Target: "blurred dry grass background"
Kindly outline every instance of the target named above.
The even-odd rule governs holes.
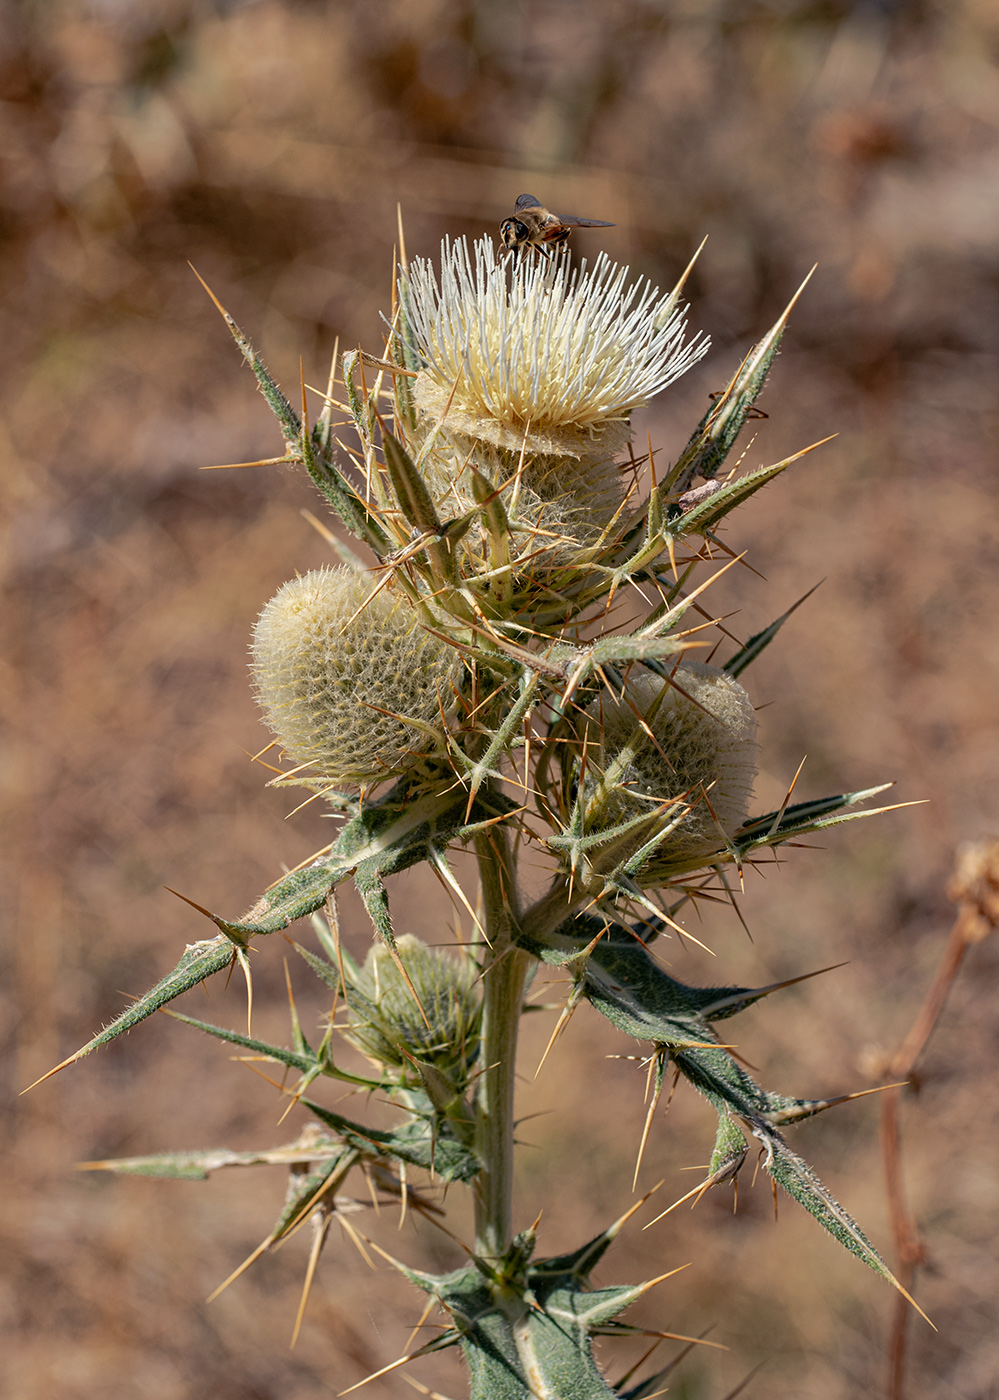
[[[279,1168],[188,1185],[74,1175],[74,1161],[175,1147],[272,1145],[291,1136],[272,1091],[195,1033],[162,1019],[19,1100],[16,1091],[78,1045],[207,929],[163,884],[229,914],[327,838],[314,810],[295,816],[245,757],[264,742],[244,672],[250,623],[279,582],[327,557],[299,510],[316,504],[304,481],[279,469],[198,475],[200,465],[270,456],[281,448],[252,380],[186,263],[195,263],[286,385],[324,381],[334,339],[379,348],[400,201],[411,253],[435,254],[441,235],[491,231],[524,188],[561,210],[616,221],[617,228],[575,239],[670,284],[704,234],[711,236],[692,283],[692,321],[714,337],[713,355],[642,418],[664,451],[676,445],[815,260],[821,268],[796,312],[747,461],[757,465],[835,431],[840,436],[741,511],[737,539],[767,583],[743,569],[714,595],[746,637],[822,577],[828,579],[749,676],[765,739],[759,807],[777,801],[804,753],[807,796],[896,778],[898,798],[930,801],[843,833],[750,881],[743,905],[756,942],[720,913],[699,931],[719,956],[670,948],[679,977],[763,982],[849,959],[849,964],[732,1022],[741,1050],[775,1089],[813,1096],[869,1086],[879,1047],[894,1048],[913,1017],[952,917],[942,892],[956,842],[995,830],[999,778],[996,461],[999,324],[999,14],[989,0],[381,0],[216,0],[9,0],[0,7],[0,449],[6,533],[1,658],[6,736],[0,802],[6,923],[0,1013],[5,1055],[0,1377],[5,1396],[45,1400],[305,1400],[333,1394],[398,1355],[421,1304],[403,1285],[332,1238],[298,1348],[287,1348],[307,1246],[300,1237],[207,1307],[202,1299],[269,1229],[284,1190]],[[629,1281],[694,1261],[634,1311],[650,1325],[711,1334],[731,1349],[690,1358],[670,1394],[712,1400],[766,1359],[746,1395],[822,1400],[881,1394],[891,1293],[786,1201],[774,1226],[768,1187],[744,1183],[737,1217],[725,1192],[619,1243],[602,1277]],[[998,1395],[995,940],[972,954],[904,1113],[907,1183],[932,1256],[918,1294],[940,1330],[913,1326],[910,1400]],[[609,1028],[582,1011],[538,1082],[529,1080],[551,1019],[535,1017],[525,1055],[525,1124],[518,1225],[543,1208],[542,1250],[573,1245],[625,1209],[642,1118],[642,1074]],[[881,1247],[890,1245],[879,1167],[876,1104],[869,1099],[797,1129],[794,1141]],[[711,1143],[710,1112],[681,1094],[649,1147],[642,1181],[679,1196]],[[407,1262],[450,1268],[459,1256],[440,1235],[384,1217],[365,1226]],[[403,878],[398,927],[439,938],[454,918],[435,887]],[[257,1031],[283,1035],[281,948],[274,939],[257,953]],[[460,1371],[445,1358],[413,1366],[421,1383],[461,1395]],[[243,990],[211,984],[208,1015],[239,1024]],[[369,1386],[371,1400],[413,1393],[397,1375]],[[324,1010],[299,977],[306,1026]],[[348,900],[348,925],[362,947],[367,935]]]

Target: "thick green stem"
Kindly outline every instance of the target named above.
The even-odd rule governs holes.
[[[490,945],[483,981],[482,1071],[477,1082],[475,1105],[475,1143],[483,1168],[475,1183],[475,1220],[476,1252],[496,1258],[506,1251],[512,1236],[512,1202],[515,1070],[518,1035],[526,977],[533,959],[514,945],[514,933],[519,915],[511,854],[506,833],[496,827],[476,838],[486,933]]]

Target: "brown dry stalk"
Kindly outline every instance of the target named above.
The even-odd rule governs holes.
[[[992,838],[976,843],[968,843],[959,850],[954,873],[947,887],[948,898],[958,905],[958,912],[933,982],[903,1044],[886,1067],[890,1079],[912,1083],[915,1067],[937,1024],[968,947],[982,941],[999,927],[999,839]],[[918,1266],[925,1262],[926,1252],[903,1190],[899,1122],[902,1087],[891,1087],[883,1096],[881,1114],[881,1140],[886,1189],[898,1262],[897,1275],[906,1292],[912,1293]],[[888,1400],[903,1400],[905,1351],[910,1305],[900,1295],[895,1302],[889,1349]]]

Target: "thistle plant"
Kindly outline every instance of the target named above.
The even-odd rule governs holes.
[[[706,339],[688,335],[681,283],[667,295],[600,256],[592,268],[561,256],[500,260],[490,240],[444,243],[439,269],[420,259],[399,267],[382,354],[344,354],[314,424],[283,395],[240,330],[225,317],[281,428],[287,461],[303,465],[336,518],[340,564],[289,580],[262,610],[251,643],[255,694],[287,764],[271,785],[303,787],[343,821],[334,840],[300,868],[276,880],[240,920],[210,913],[217,935],[189,946],[173,971],[71,1058],[79,1059],[234,962],[249,976],[249,944],[305,920],[298,954],[325,990],[330,1010],[316,1040],[294,1020],[285,1046],[181,1015],[180,1020],[286,1068],[286,1091],[309,1123],[293,1143],[247,1155],[218,1149],[99,1164],[121,1171],[190,1176],[249,1161],[293,1162],[288,1201],[254,1259],[311,1214],[319,1252],[332,1219],[346,1217],[345,1179],[362,1171],[380,1191],[430,1211],[427,1183],[464,1183],[475,1201],[467,1264],[444,1276],[390,1260],[445,1315],[445,1328],[414,1355],[460,1346],[474,1400],[590,1400],[658,1394],[662,1373],[613,1387],[593,1361],[591,1338],[632,1331],[620,1316],[651,1284],[597,1288],[590,1276],[625,1218],[561,1256],[536,1258],[534,1229],[514,1230],[514,1092],[518,1034],[528,985],[542,964],[563,969],[570,985],[552,1041],[583,1001],[642,1047],[655,1085],[650,1120],[670,1075],[699,1091],[718,1113],[716,1142],[696,1195],[737,1177],[755,1137],[766,1172],[844,1247],[898,1288],[876,1248],[785,1139],[785,1128],[840,1101],[786,1097],[759,1086],[725,1046],[715,1026],[778,988],[686,985],[667,974],[657,954],[685,905],[731,893],[745,866],[788,842],[866,814],[880,786],[751,814],[757,724],[744,675],[789,614],[734,649],[711,618],[709,584],[738,558],[719,535],[731,512],[805,453],[741,474],[724,466],[775,360],[791,306],[745,358],[669,467],[634,452],[631,415],[707,352]],[[428,948],[392,922],[391,876],[426,863],[463,911],[465,941]],[[396,1125],[378,1130],[327,1105],[329,1079],[371,1092],[395,1106]],[[374,944],[362,964],[341,943],[336,891],[352,881],[370,918]],[[530,845],[547,859],[548,887],[528,903],[518,880],[519,855]],[[627,589],[644,615],[627,635],[611,629],[611,607]],[[451,859],[459,848],[475,853],[478,888],[463,889]],[[341,1041],[364,1054],[366,1074],[342,1066]],[[543,1203],[529,1201],[516,1218],[531,1218]]]

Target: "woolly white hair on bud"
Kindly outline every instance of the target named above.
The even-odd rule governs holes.
[[[511,273],[506,260],[498,262],[492,241],[485,237],[474,243],[474,262],[464,239],[443,242],[439,283],[431,262],[415,258],[400,285],[411,337],[426,366],[416,383],[416,400],[427,412],[441,412],[454,390],[448,426],[503,448],[580,456],[618,451],[627,439],[626,421],[632,412],[688,370],[707,350],[709,341],[699,335],[685,345],[685,309],[642,277],[628,284],[629,269],[599,255],[593,268],[571,267],[568,259],[522,258]]]
[[[332,783],[368,786],[411,769],[444,738],[439,735],[441,711],[453,708],[453,690],[461,675],[456,652],[422,628],[406,603],[383,591],[372,597],[373,577],[343,568],[325,568],[286,582],[261,612],[252,642],[252,671],[265,720],[292,759]]]
[[[601,818],[614,824],[655,809],[655,803],[681,797],[690,808],[651,857],[649,874],[670,861],[687,860],[717,851],[746,818],[752,794],[757,746],[755,713],[747,692],[727,673],[702,663],[688,662],[674,673],[675,686],[646,671],[629,681],[625,698],[615,703],[603,700],[591,721],[591,736],[598,740],[602,772],[629,748],[635,749]],[[675,822],[683,806],[665,813],[666,822]],[[638,715],[644,716],[653,740],[644,733]]]

